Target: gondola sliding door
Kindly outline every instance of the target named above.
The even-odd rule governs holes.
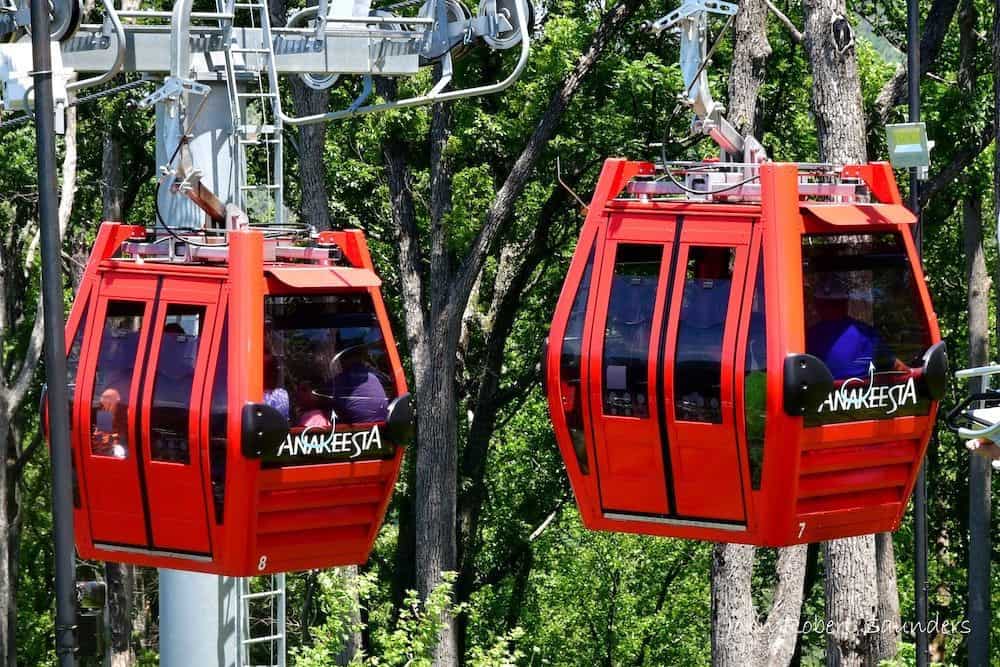
[[[77,438],[91,534],[94,543],[107,548],[146,548],[149,542],[144,497],[145,476],[136,439],[141,371],[147,351],[158,281],[154,277],[136,276],[103,276],[85,344],[81,385],[77,393],[80,401],[78,412],[80,429]]]
[[[159,293],[154,332],[143,385],[141,434],[146,472],[153,549],[207,555],[211,553],[208,510],[213,504],[206,491],[203,451],[198,407],[206,384],[206,376],[220,287],[217,281],[193,278],[172,277],[163,281]]]
[[[733,524],[741,527],[746,521],[743,472],[737,441],[735,399],[737,337],[746,279],[752,223],[738,219],[717,220],[685,219],[681,232],[671,297],[670,322],[663,354],[665,358],[663,383],[666,389],[665,407],[667,412],[672,489],[678,518]]]
[[[674,243],[675,221],[661,217],[618,213],[611,215],[604,242],[590,341],[590,397],[598,479],[603,513],[608,517],[644,515],[662,516],[670,512],[666,490],[661,416],[655,398],[660,392],[656,351],[660,340]]]

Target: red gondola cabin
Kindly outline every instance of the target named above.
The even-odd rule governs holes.
[[[647,163],[610,160],[605,164],[553,319],[544,365],[550,416],[584,522],[589,528],[771,546],[780,546],[897,529],[920,468],[946,381],[947,359],[909,228],[915,219],[903,205],[889,165],[877,164],[841,168],[769,163],[757,166],[714,164],[674,165],[667,174]]]
[[[100,230],[67,325],[76,543],[81,557],[230,575],[246,575],[365,562],[384,515],[399,470],[410,417],[406,384],[365,240],[360,231],[329,232],[305,243],[249,230],[227,232],[228,243],[213,245],[173,236],[148,240],[144,229],[105,222]]]

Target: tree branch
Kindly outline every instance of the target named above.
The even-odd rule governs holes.
[[[425,334],[429,329],[429,317],[425,305],[425,289],[421,270],[423,263],[406,155],[405,146],[394,136],[383,142],[383,158],[385,163],[392,210],[391,218],[398,244],[397,258],[405,315],[405,323],[408,347],[411,351],[415,351],[426,342]],[[396,82],[380,78],[377,84],[380,94],[388,98],[394,97]],[[425,363],[426,355],[413,354],[414,365]],[[414,368],[419,376],[423,369]]]
[[[803,34],[788,17],[775,6],[771,0],[763,0],[768,9],[787,29],[793,41],[797,44],[803,43]]]
[[[580,57],[574,69],[566,76],[561,86],[552,96],[534,131],[497,194],[487,213],[485,222],[458,270],[456,279],[452,284],[449,296],[450,309],[461,309],[502,227],[513,215],[515,203],[527,184],[528,179],[537,164],[543,149],[554,134],[569,104],[579,89],[584,79],[594,67],[604,50],[626,22],[632,17],[643,0],[620,0],[603,17],[588,47]]]
[[[924,29],[920,43],[920,73],[923,77],[934,64],[940,51],[958,5],[958,0],[934,0],[924,23]],[[904,101],[907,85],[907,74],[905,64],[900,64],[889,81],[884,85],[876,99],[873,115],[869,120],[869,128],[886,124],[893,108]]]
[[[452,105],[446,103],[433,105],[430,132],[430,200],[429,204],[431,253],[429,266],[431,307],[432,315],[446,304],[451,273],[447,239],[446,216],[451,209],[452,195],[452,168],[446,149],[450,131],[452,115]],[[440,63],[434,66],[437,74],[441,67]]]
[[[27,348],[20,368],[15,372],[16,378],[8,390],[5,403],[7,419],[13,419],[31,385],[39,362],[43,344],[43,331],[44,317],[40,292],[36,308],[36,317],[30,334]],[[64,238],[70,220],[76,189],[77,161],[77,122],[76,107],[67,107],[66,115],[65,149],[62,168],[62,179],[58,212],[59,238]]]
[[[922,207],[926,205],[933,196],[943,189],[955,182],[959,175],[968,167],[990,146],[994,139],[994,124],[988,122],[970,142],[964,145],[954,154],[950,163],[938,171],[920,188],[919,197]]]

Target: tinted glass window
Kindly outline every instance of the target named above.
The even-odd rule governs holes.
[[[584,400],[581,383],[581,355],[583,334],[594,256],[593,250],[588,259],[580,285],[574,299],[562,346],[560,366],[560,390],[563,408],[575,452],[581,468],[584,472],[589,472],[583,426],[583,410]]]
[[[228,321],[226,318],[219,341],[219,352],[212,386],[209,437],[210,474],[216,522],[223,523],[226,466],[228,415],[227,405],[228,397]]]
[[[69,391],[68,394],[72,405],[73,396],[83,339],[88,313],[86,309],[82,316],[69,351],[66,364],[67,372],[66,380]]]
[[[124,459],[128,458],[130,445],[128,434],[129,399],[143,321],[144,304],[139,302],[109,301],[107,308],[95,375],[91,412],[91,450],[93,454]]]
[[[80,320],[67,357],[67,375],[66,379],[69,416],[69,426],[72,443],[73,411],[76,386],[76,380],[83,340],[89,309],[85,309]],[[79,508],[81,504],[75,458],[71,459],[72,467],[72,489],[74,505]]]
[[[200,341],[204,323],[205,307],[176,304],[168,304],[160,345],[150,411],[151,456],[152,460],[190,464],[189,419],[192,390]]]
[[[927,396],[911,370],[922,367],[922,356],[930,344],[930,336],[915,280],[901,237],[896,233],[841,235],[807,235],[803,237],[803,269],[806,336],[806,352],[823,360],[834,376],[836,389],[815,415],[807,415],[807,425],[927,413]]]
[[[744,390],[746,436],[748,447],[752,489],[759,489],[761,480],[766,422],[767,355],[766,334],[766,317],[763,260],[762,254],[759,261],[750,313],[745,363]]]
[[[344,424],[363,424],[380,422],[386,420],[389,401],[395,397],[395,387],[385,342],[369,295],[364,293],[337,295],[308,295],[270,296],[266,298],[265,321],[264,400],[288,418],[293,427],[329,428],[333,421]]]
[[[648,361],[652,320],[663,254],[663,245],[618,244],[617,249],[606,323],[603,356],[604,389],[603,394],[603,411],[608,415],[645,418],[649,416]]]
[[[690,247],[678,327],[674,371],[675,410],[677,420],[721,423],[721,365],[723,337],[732,283],[732,274],[735,252],[733,248],[703,247]]]

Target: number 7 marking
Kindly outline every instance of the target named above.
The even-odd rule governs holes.
[[[799,525],[799,530],[797,538],[800,539],[803,537],[804,532],[806,528],[806,522],[800,522]]]

